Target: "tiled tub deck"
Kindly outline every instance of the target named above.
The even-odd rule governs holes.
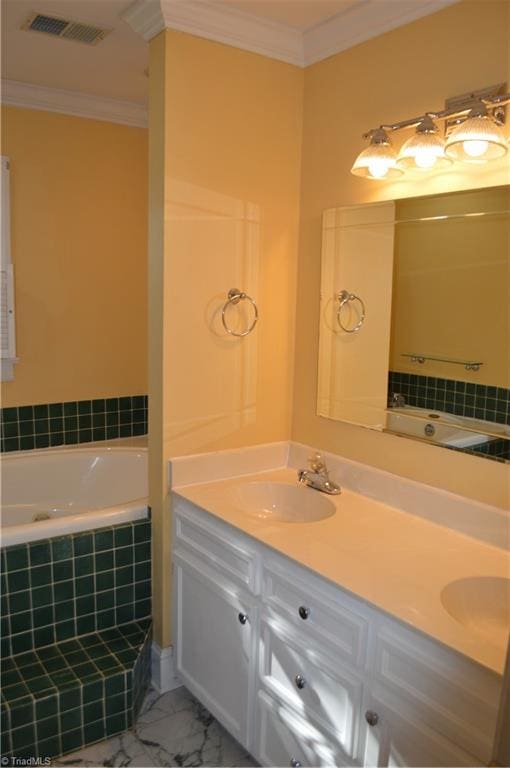
[[[150,519],[3,549],[1,557],[2,631],[2,756],[22,758],[41,758],[57,756],[121,732],[133,724],[150,681],[151,622]]]

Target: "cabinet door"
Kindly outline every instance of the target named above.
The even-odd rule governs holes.
[[[244,595],[237,586],[230,585],[210,569],[186,555],[176,554],[174,558],[176,662],[178,672],[184,683],[243,746],[249,748],[248,724],[250,717],[249,704],[253,689],[256,618],[256,609],[248,595]]]
[[[363,765],[369,768],[376,766],[389,766],[393,768],[404,768],[408,766],[415,768],[425,767],[450,768],[457,766],[471,766],[478,765],[479,761],[436,732],[412,718],[412,712],[408,712],[404,715],[396,709],[374,697],[367,697],[365,704],[363,745],[362,754]]]

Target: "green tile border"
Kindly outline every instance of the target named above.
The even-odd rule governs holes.
[[[0,409],[0,453],[21,450],[30,450],[145,435],[148,429],[148,395],[143,395],[128,396],[56,403],[20,406]]]

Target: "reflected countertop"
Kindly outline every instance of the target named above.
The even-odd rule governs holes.
[[[456,621],[441,604],[441,592],[451,582],[466,578],[481,577],[510,578],[510,560],[507,552],[445,527],[346,489],[338,496],[327,496],[336,507],[335,515],[309,524],[269,521],[248,513],[238,501],[238,486],[254,481],[269,481],[296,484],[296,471],[288,468],[213,482],[176,487],[173,494],[188,501],[367,602],[501,675],[504,668],[508,635],[505,631],[495,631],[489,637],[470,625]]]

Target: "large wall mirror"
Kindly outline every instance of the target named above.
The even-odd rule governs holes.
[[[323,219],[318,396],[318,415],[385,431],[499,461],[510,461],[510,186],[505,186],[326,210]]]

